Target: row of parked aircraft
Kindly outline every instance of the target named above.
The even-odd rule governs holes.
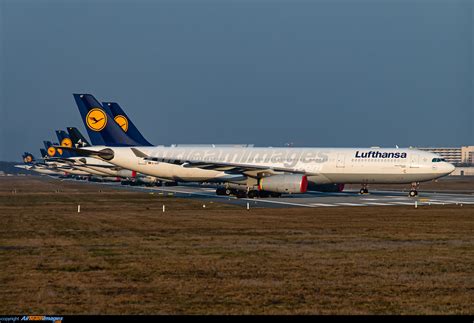
[[[57,131],[59,144],[45,143],[45,151],[42,151],[43,161],[37,162],[30,153],[23,156],[26,168],[45,174],[69,174],[107,180],[116,179],[126,183],[141,183],[145,184],[186,182],[217,183],[217,195],[234,195],[238,197],[276,197],[282,194],[300,194],[309,190],[332,191],[342,191],[345,184],[361,184],[360,194],[368,193],[368,184],[383,184],[400,183],[411,184],[410,196],[414,197],[418,195],[418,186],[420,182],[432,180],[449,174],[454,170],[454,166],[435,154],[410,148],[406,149],[396,148],[384,149],[379,147],[365,148],[300,148],[286,147],[282,148],[222,145],[182,146],[155,146],[144,137],[118,104],[113,102],[99,102],[91,94],[73,94],[74,98],[89,136],[90,142],[75,127],[68,127],[66,131]]]

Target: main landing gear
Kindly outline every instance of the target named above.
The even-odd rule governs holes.
[[[368,185],[366,184],[362,184],[362,186],[359,193],[362,194],[368,194],[369,192],[367,187]]]
[[[222,187],[218,187],[216,190],[216,194],[219,195],[224,195],[228,196],[232,194],[232,192],[230,188]]]
[[[234,196],[238,198],[260,198],[277,197],[281,197],[281,193],[263,191],[253,190],[241,190],[230,188],[222,187],[220,187],[216,189],[216,195]]]
[[[418,192],[417,190],[419,186],[419,182],[415,182],[411,184],[411,190],[409,192],[409,197],[414,197],[418,196]]]

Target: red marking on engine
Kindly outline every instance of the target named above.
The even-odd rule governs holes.
[[[136,171],[132,171],[132,178],[135,178],[137,173]]]
[[[300,187],[300,191],[301,193],[305,193],[307,191],[308,183],[307,177],[305,174],[302,178],[301,184]]]
[[[344,190],[345,184],[338,184],[338,191],[341,192]]]

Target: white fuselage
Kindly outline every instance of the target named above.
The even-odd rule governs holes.
[[[73,167],[80,170],[99,176],[108,176],[126,178],[130,178],[135,177],[139,174],[135,174],[132,170],[126,169],[117,169],[116,165],[95,158],[87,157],[71,157],[70,159],[74,161]]]
[[[57,176],[66,175],[65,171],[53,170],[47,168],[41,167],[34,165],[15,165],[16,168],[18,168],[33,171],[39,173],[43,175],[53,175]]]
[[[134,147],[150,157],[146,158],[137,157],[129,147],[112,147],[96,146],[90,148],[97,151],[107,148],[113,151],[113,158],[106,161],[118,166],[152,176],[180,181],[230,181],[237,176],[221,170],[211,170],[192,167],[184,167],[180,164],[173,164],[171,160],[176,159],[183,161],[218,163],[226,163],[253,166],[265,166],[271,168],[282,168],[306,173],[309,182],[315,184],[338,183],[406,183],[426,181],[444,176],[454,171],[454,166],[443,161],[439,162],[433,162],[440,157],[432,153],[411,149],[351,148],[269,148],[247,147],[238,148],[228,147]]]
[[[91,174],[82,170],[76,169],[69,165],[63,162],[53,159],[47,159],[49,160],[45,160],[46,167],[42,168],[42,169],[46,169],[52,171],[58,171],[66,174],[67,175],[89,176]],[[38,172],[45,172],[32,169]]]

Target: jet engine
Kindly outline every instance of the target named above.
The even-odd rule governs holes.
[[[291,194],[306,193],[308,184],[307,176],[305,175],[289,174],[291,175],[276,175],[260,178],[258,187],[260,191],[264,191],[282,193],[293,193]]]
[[[130,185],[135,186],[140,185],[153,186],[157,184],[158,180],[156,177],[148,176],[137,176],[131,181]]]

